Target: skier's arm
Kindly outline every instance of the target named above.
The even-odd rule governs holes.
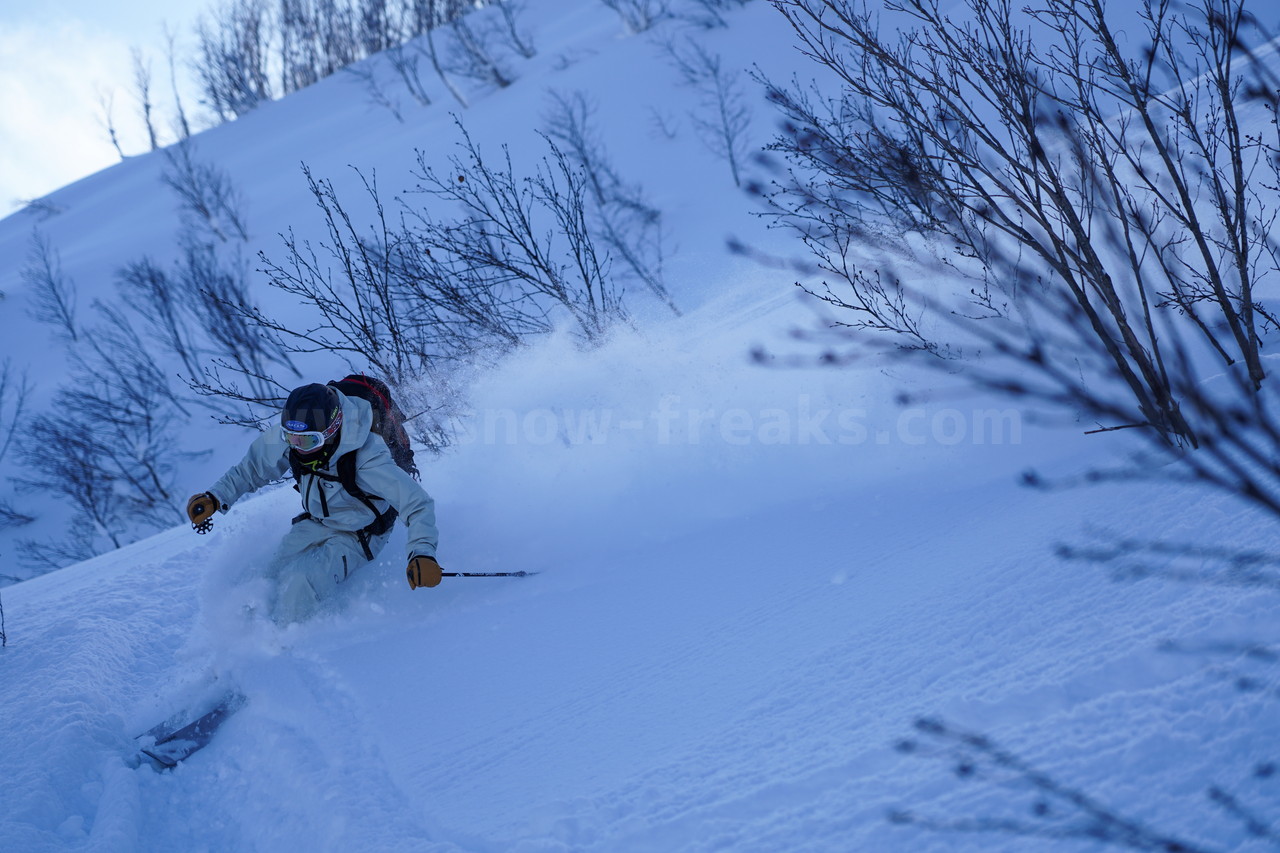
[[[216,497],[224,511],[242,497],[283,476],[289,469],[287,449],[278,429],[268,429],[258,436],[250,446],[243,459],[224,474],[209,491]]]
[[[378,451],[363,453],[361,463],[356,473],[357,484],[361,489],[384,499],[396,509],[408,530],[408,556],[435,557],[438,541],[438,533],[435,520],[434,501],[421,485],[396,464],[380,438],[373,436],[372,440],[383,446]]]

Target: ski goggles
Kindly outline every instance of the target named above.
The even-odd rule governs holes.
[[[303,454],[312,453],[319,449],[340,430],[342,419],[341,409],[339,409],[329,427],[323,431],[307,430],[290,430],[288,426],[282,427],[282,438],[292,448]],[[291,422],[304,426],[299,422]]]

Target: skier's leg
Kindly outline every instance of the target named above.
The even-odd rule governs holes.
[[[308,520],[296,524],[281,544],[277,568],[277,593],[273,619],[281,625],[304,620],[313,616],[321,601],[331,596],[340,584],[360,565],[367,561],[364,550],[355,534],[331,530],[316,522]],[[375,555],[387,537],[379,537],[369,545]]]
[[[315,575],[310,566],[300,563],[285,567],[280,574],[273,614],[274,621],[282,626],[295,622],[305,621],[315,614],[322,594],[313,578],[317,576],[320,570],[328,570],[327,560],[323,560],[327,565],[314,567]],[[315,550],[311,556],[315,561],[320,561],[327,556],[326,551],[323,547]]]
[[[328,529],[316,521],[308,519],[295,523],[281,542],[271,568],[276,580],[276,592],[272,619],[280,625],[303,621],[311,617],[316,610],[322,594],[337,583],[332,577],[335,567],[339,578],[344,577],[345,568],[342,561],[341,549],[332,545],[335,536],[349,536]]]

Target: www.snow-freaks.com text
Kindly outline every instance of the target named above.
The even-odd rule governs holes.
[[[664,397],[647,413],[631,407],[621,410],[607,407],[583,408],[482,409],[461,420],[459,443],[497,445],[604,444],[615,438],[638,437],[659,444],[697,444],[718,442],[733,446],[766,445],[956,445],[964,443],[983,445],[1016,445],[1022,442],[1022,418],[1019,410],[910,407],[872,413],[867,408],[826,406],[803,394],[790,407],[710,407],[690,405],[675,395]]]

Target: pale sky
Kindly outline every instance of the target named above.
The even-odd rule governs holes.
[[[166,22],[177,34],[179,63],[191,56],[192,32],[196,16],[214,5],[212,0],[120,0],[108,3],[101,0],[0,0],[0,216],[9,214],[23,200],[37,198],[120,160],[106,133],[102,98],[110,99],[123,150],[130,155],[147,151],[147,141],[135,94],[130,47],[141,47],[151,60],[153,97],[159,109],[158,127],[163,139],[170,138],[171,101],[162,27]],[[190,92],[183,94],[189,110],[194,106]]]

